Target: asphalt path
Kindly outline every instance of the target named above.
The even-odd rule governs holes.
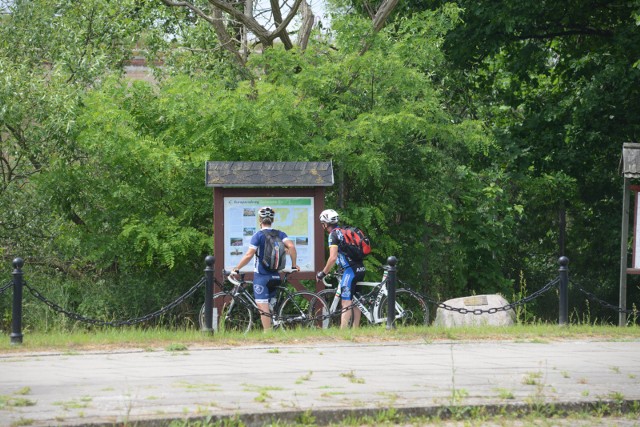
[[[629,408],[640,404],[640,340],[627,341],[449,342],[320,343],[316,345],[272,345],[196,348],[179,351],[158,350],[154,351],[135,350],[65,353],[14,353],[0,355],[0,426],[87,425],[166,425],[172,420],[240,418],[248,425],[263,425],[277,419],[292,421],[313,417],[320,424],[352,415],[375,414],[392,408],[402,413],[421,415],[479,407],[492,411],[539,408],[543,405],[576,409],[606,405]]]

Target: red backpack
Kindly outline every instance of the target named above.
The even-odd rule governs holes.
[[[368,255],[371,253],[371,247],[369,238],[357,227],[340,227],[344,239],[339,243],[339,250],[355,261],[361,261]]]

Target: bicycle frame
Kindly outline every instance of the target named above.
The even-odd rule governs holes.
[[[360,297],[353,295],[353,303],[362,313],[371,324],[376,324],[386,322],[386,318],[380,318],[377,313],[379,312],[380,303],[384,297],[388,295],[386,280],[387,275],[385,271],[381,282],[357,282],[356,286],[370,287],[374,289],[366,295],[369,295],[376,292],[374,303],[371,307],[371,310],[362,302]],[[330,313],[336,312],[338,303],[340,300],[340,288],[338,284],[330,309]],[[323,279],[325,286],[331,287],[327,282]],[[403,310],[396,303],[396,309]],[[338,273],[333,275],[337,277]]]
[[[372,324],[376,325],[380,323],[386,323],[387,318],[378,316],[381,311],[380,306],[383,299],[389,295],[387,287],[387,272],[385,271],[380,282],[357,282],[356,286],[372,287],[374,289],[366,295],[375,294],[375,298],[371,307],[371,311],[362,301],[362,296],[353,295],[353,303],[362,313],[365,318]],[[338,302],[340,299],[340,288],[338,284],[330,309],[329,313],[335,313],[338,307]],[[396,300],[395,305],[395,319],[399,319],[403,317],[405,313],[405,309]],[[323,279],[325,286],[330,287],[332,286]],[[334,275],[339,277],[339,274]]]
[[[240,280],[233,278],[228,271],[223,270],[223,275],[228,281],[234,285],[233,289],[230,291],[233,299],[229,306],[228,312],[231,312],[236,303],[244,304],[252,307],[259,320],[262,315],[262,311],[258,306],[253,294],[247,290],[247,285],[253,285],[253,283],[248,281],[244,281],[244,275],[240,275]],[[276,301],[274,305],[270,307],[271,312],[270,315],[272,323],[272,327],[277,328],[284,322],[275,314],[284,300],[285,300],[293,294],[286,287],[289,275],[297,270],[281,270],[285,273],[282,279],[282,284],[278,287],[276,295]]]

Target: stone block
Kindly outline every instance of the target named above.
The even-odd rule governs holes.
[[[489,294],[487,295],[477,295],[466,297],[462,297],[445,301],[444,304],[459,309],[465,309],[469,311],[466,315],[459,312],[441,308],[437,309],[434,326],[452,327],[457,326],[482,326],[486,325],[497,326],[509,326],[515,324],[515,311],[512,309],[504,311],[500,310],[495,313],[490,313],[473,314],[472,311],[479,309],[485,311],[490,309],[504,307],[510,303],[503,296],[496,294]]]

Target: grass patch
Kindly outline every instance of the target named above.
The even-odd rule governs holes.
[[[20,419],[11,423],[11,427],[28,426],[34,424],[35,421],[33,419],[25,418],[20,418]]]
[[[329,425],[333,427],[342,426],[364,427],[375,426],[472,426],[478,425],[505,426],[573,426],[631,425],[629,421],[637,420],[640,413],[635,411],[625,413],[605,405],[588,410],[580,410],[574,412],[556,408],[552,406],[541,406],[536,410],[524,409],[520,411],[506,412],[498,414],[491,414],[482,408],[464,406],[451,408],[437,415],[425,416],[409,415],[396,409],[386,409],[367,415],[347,415],[338,420],[334,420]],[[196,421],[173,421],[169,427],[243,427],[247,425],[240,416],[213,420],[209,418]],[[263,425],[275,427],[296,426],[309,426],[326,425],[317,423],[316,417],[312,411],[307,411],[299,414],[293,419],[272,419]]]
[[[166,351],[171,352],[177,352],[186,351],[188,350],[188,346],[182,343],[171,343],[166,347]]]
[[[253,331],[247,334],[235,333],[204,333],[196,329],[144,328],[139,327],[121,328],[99,328],[93,331],[65,331],[25,332],[22,345],[12,345],[9,339],[0,340],[0,353],[15,353],[35,351],[56,351],[72,355],[80,351],[88,351],[120,349],[137,349],[141,351],[152,351],[171,347],[173,352],[203,347],[241,346],[262,344],[275,345],[315,343],[342,341],[347,342],[382,342],[405,341],[433,342],[446,341],[512,341],[546,342],[551,343],[555,341],[583,339],[619,341],[640,339],[640,327],[629,327],[581,325],[561,327],[556,324],[537,324],[533,325],[515,325],[511,327],[493,327],[489,326],[446,328],[436,327],[398,327],[390,332],[383,326],[362,327],[356,330],[341,330],[337,328],[322,330],[291,330],[275,331],[271,334],[264,334],[260,331]]]
[[[88,396],[86,396],[79,399],[72,399],[68,401],[64,401],[54,402],[53,405],[59,406],[63,408],[64,410],[68,411],[74,409],[83,409],[89,407],[93,399]]]

